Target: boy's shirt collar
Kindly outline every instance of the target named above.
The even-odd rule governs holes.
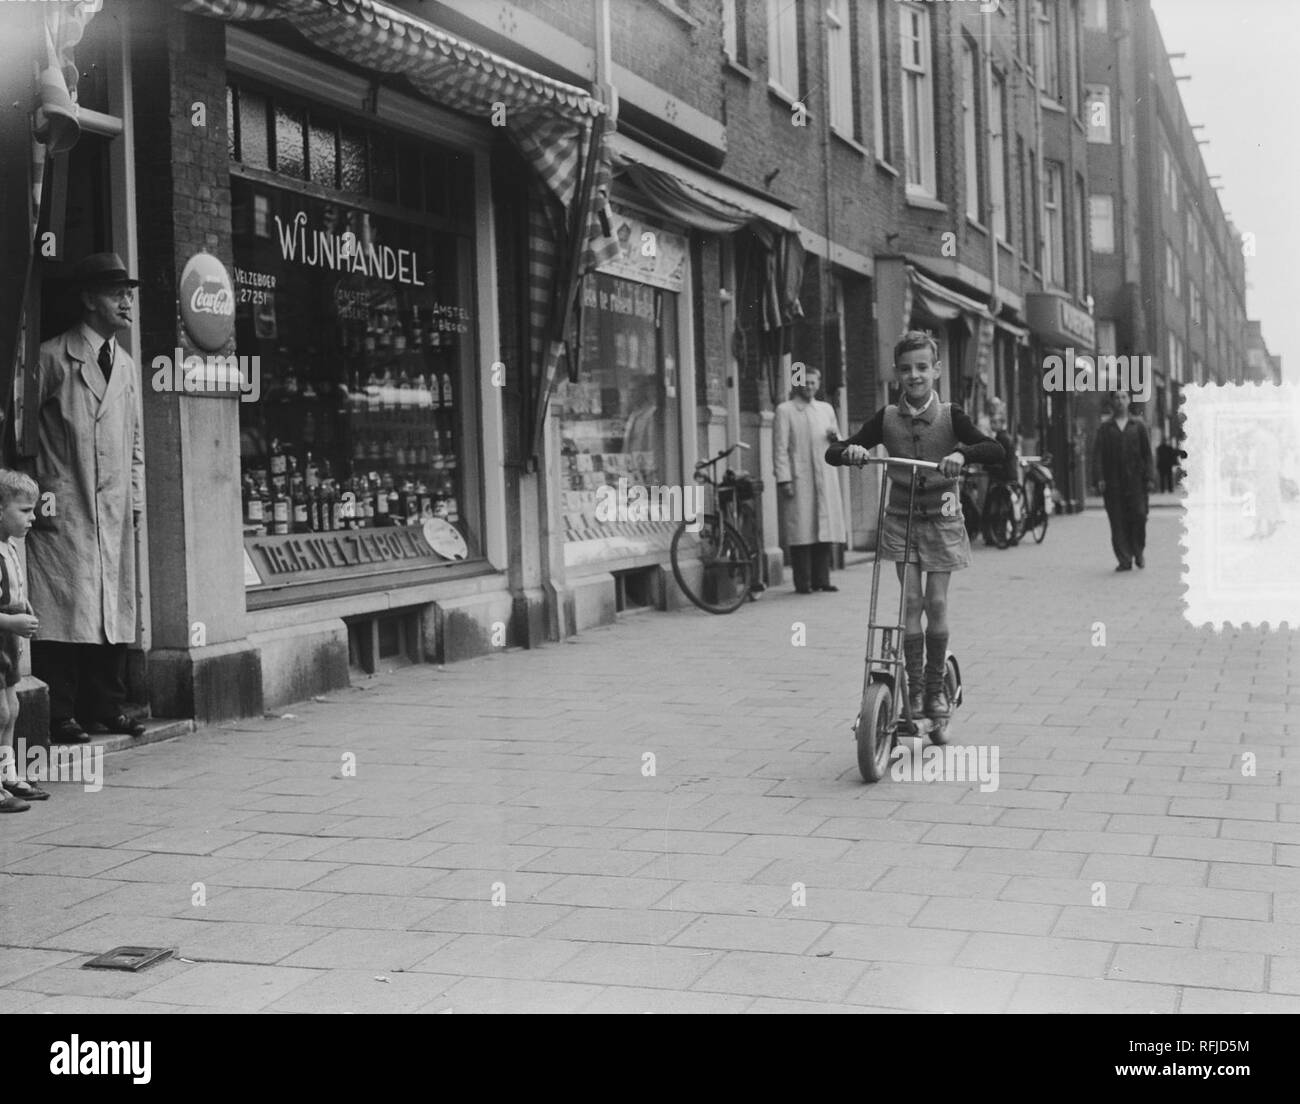
[[[900,396],[899,407],[900,413],[917,420],[932,422],[937,412],[937,394],[932,389],[925,405],[918,412],[912,408],[905,397]]]

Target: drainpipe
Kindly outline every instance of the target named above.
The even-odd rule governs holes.
[[[830,67],[829,56],[831,11],[824,6],[821,22],[823,30],[821,45],[823,102],[822,143],[823,147],[824,227],[826,242],[826,253],[819,270],[820,295],[822,307],[821,332],[822,362],[822,379],[826,379],[826,363],[829,340],[827,335],[828,297],[832,290],[830,275],[832,263],[833,227],[831,173]],[[837,400],[836,415],[839,433],[847,436],[847,358],[841,356],[840,373],[840,388]],[[850,493],[850,467],[840,469],[838,480],[846,534],[852,531],[852,497]],[[851,23],[842,29],[846,35],[850,33]],[[837,552],[836,567],[843,567]]]
[[[1002,209],[1001,196],[994,194],[990,198],[988,224],[989,230],[991,289],[988,308],[994,320],[993,346],[990,351],[995,359],[996,337],[996,319],[1000,310],[999,250],[995,215]],[[991,108],[993,104],[992,95],[993,84],[992,61],[993,34],[992,23],[993,12],[986,7],[981,8],[984,37],[984,54],[983,77],[985,88],[985,101]],[[1006,185],[1006,157],[1007,139],[1004,111],[999,123],[1002,133],[1003,189]]]

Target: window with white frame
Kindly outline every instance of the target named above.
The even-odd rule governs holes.
[[[1048,283],[1063,287],[1065,283],[1065,248],[1063,178],[1062,164],[1045,160],[1043,176],[1043,201],[1044,241],[1043,274]]]
[[[894,0],[876,0],[872,10],[875,51],[874,84],[874,145],[876,157],[888,163],[892,155],[889,107],[889,80],[890,64],[888,54],[888,39],[886,33],[886,5],[894,6]]]
[[[1114,223],[1114,200],[1110,194],[1089,196],[1089,219],[1091,247],[1094,252],[1102,254],[1112,254],[1115,250]]]
[[[825,12],[826,17],[829,85],[828,98],[831,125],[841,134],[856,139],[860,137],[857,119],[858,85],[859,67],[856,63],[856,10],[851,7],[849,0],[827,0]]]
[[[899,5],[901,60],[903,86],[904,152],[906,163],[906,184],[908,192],[934,197],[936,193],[935,180],[935,143],[933,97],[933,68],[929,11],[919,4]]]
[[[1181,298],[1181,261],[1170,240],[1166,238],[1166,279],[1167,287],[1173,292],[1175,296]]]
[[[1089,30],[1104,31],[1108,30],[1108,0],[1087,0],[1085,7],[1085,28]]]
[[[979,153],[979,121],[977,83],[978,64],[975,45],[969,38],[963,38],[961,50],[961,103],[963,130],[963,143],[965,210],[968,217],[978,222],[981,215],[981,196],[982,188]]]
[[[1006,135],[1007,101],[1005,73],[993,69],[991,83],[988,128],[989,132],[989,180],[992,205],[992,220],[994,232],[999,239],[1010,241],[1009,222],[1009,212],[1011,203],[1006,162],[1007,150]]]
[[[1087,250],[1088,204],[1086,185],[1082,175],[1076,175],[1074,194],[1071,240],[1073,285],[1072,289],[1078,297],[1083,297],[1087,292]]]
[[[1111,144],[1112,140],[1111,113],[1111,91],[1108,85],[1087,85],[1086,128],[1087,142],[1097,144]]]
[[[797,0],[767,0],[768,73],[769,83],[774,89],[793,102],[799,100],[798,18],[801,6]]]
[[[746,25],[748,0],[722,0],[723,34],[724,56],[730,61],[741,66],[748,66],[747,38]]]
[[[1041,91],[1046,95],[1059,100],[1061,96],[1059,73],[1059,48],[1056,0],[1034,0],[1035,44],[1035,61],[1037,81]]]
[[[1202,298],[1200,290],[1194,280],[1189,280],[1188,289],[1188,296],[1191,320],[1193,324],[1198,326],[1202,324],[1203,319]]]

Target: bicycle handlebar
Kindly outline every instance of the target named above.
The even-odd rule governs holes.
[[[709,459],[698,461],[695,465],[695,471],[699,472],[723,460],[738,448],[747,450],[752,447],[743,441],[738,441],[715,456]]]

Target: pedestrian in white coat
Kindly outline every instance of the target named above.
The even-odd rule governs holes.
[[[831,546],[846,540],[838,474],[825,460],[827,444],[838,439],[837,420],[832,406],[815,398],[822,380],[819,369],[804,367],[802,382],[792,389],[792,398],[776,407],[774,430],[774,476],[784,499],[783,537],[789,549],[796,592],[838,591],[830,582]]]
[[[30,601],[41,610],[40,638],[32,643],[33,673],[49,685],[51,737],[56,743],[85,743],[92,735],[116,732],[139,736],[144,727],[125,715],[126,645],[136,640],[136,530],[144,505],[144,473],[136,366],[116,338],[130,323],[135,286],[116,253],[89,255],[74,267],[73,282],[83,311],[80,323],[40,346],[36,408],[30,413],[39,423],[34,475],[42,493],[35,529],[27,536]]]

